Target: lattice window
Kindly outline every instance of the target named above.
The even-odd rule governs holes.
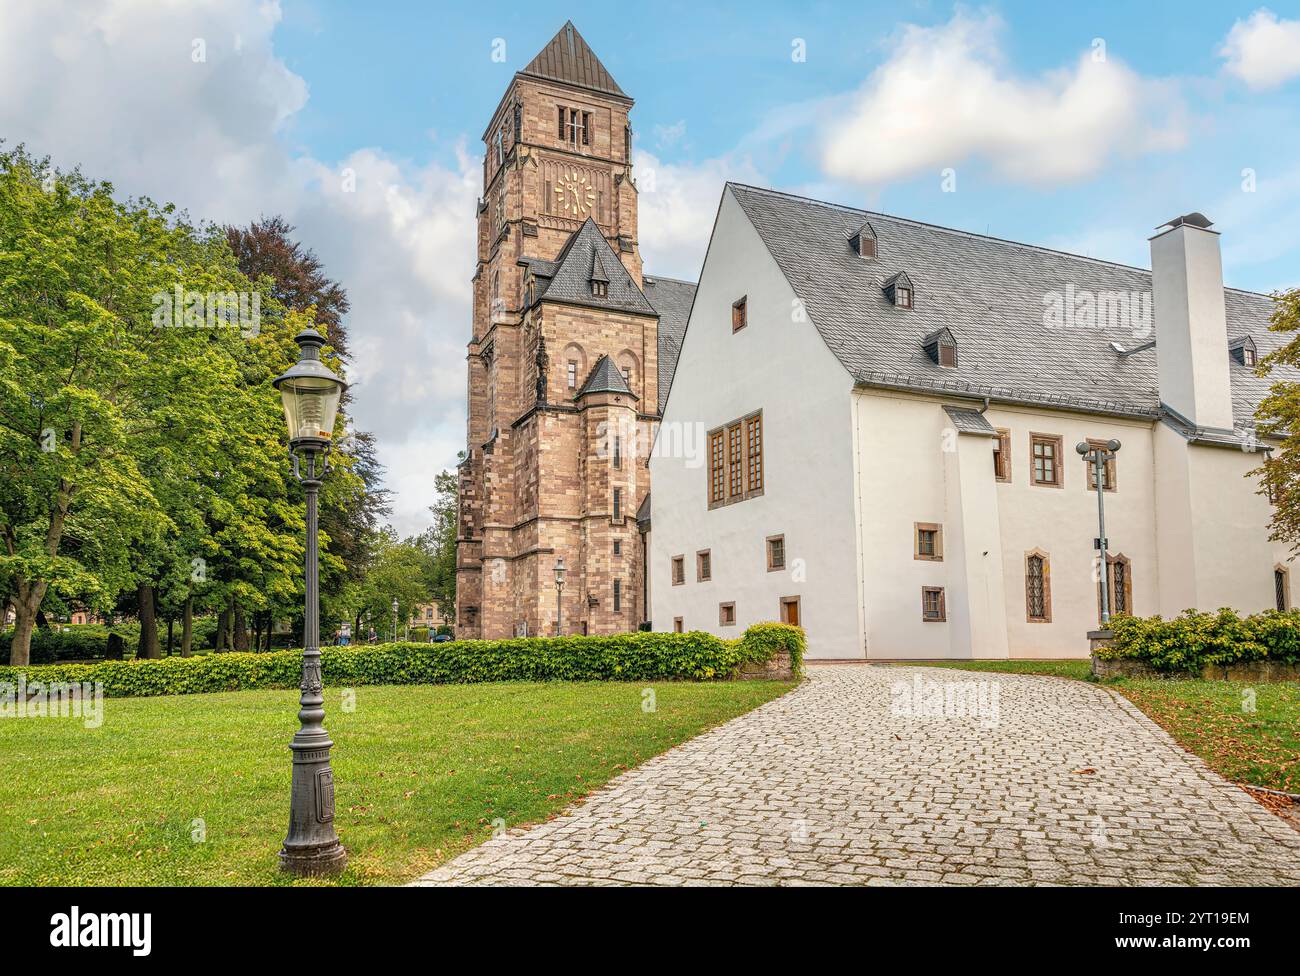
[[[710,459],[710,503],[722,503],[725,499],[725,472],[723,431],[717,431],[710,435],[709,455]]]
[[[748,418],[745,422],[748,472],[747,490],[750,492],[761,491],[763,487],[762,428],[762,420],[761,415]]]
[[[1046,561],[1041,555],[1030,555],[1027,560],[1027,615],[1030,620],[1045,620],[1047,616],[1046,581]]]
[[[923,622],[940,622],[946,620],[946,613],[944,591],[943,587],[923,587]]]
[[[1032,434],[1031,439],[1031,453],[1032,479],[1034,484],[1048,486],[1061,486],[1061,440],[1060,436]]]
[[[744,463],[741,425],[737,423],[727,429],[728,467],[728,497],[732,499],[740,498],[744,491]]]

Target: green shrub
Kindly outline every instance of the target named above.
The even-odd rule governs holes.
[[[1200,673],[1207,665],[1228,665],[1240,662],[1267,660],[1291,664],[1300,663],[1300,611],[1270,611],[1242,618],[1226,607],[1214,613],[1191,610],[1176,618],[1166,620],[1158,616],[1143,618],[1120,615],[1112,620],[1113,640],[1110,646],[1097,652],[1103,658],[1130,658],[1144,661],[1160,671]]]
[[[91,624],[77,625],[64,625],[61,631],[39,627],[32,634],[30,661],[33,665],[71,661],[103,660],[106,656],[109,633],[117,633],[124,640],[124,652],[127,657],[133,657],[138,647],[140,628],[138,621],[129,620],[110,625]],[[212,645],[216,627],[215,618],[194,618],[192,645],[195,650]],[[9,661],[13,632],[13,628],[0,633],[0,661]],[[173,652],[180,654],[181,626],[179,619],[173,627]],[[159,639],[165,654],[166,646],[166,623],[159,620]]]
[[[789,653],[793,671],[797,676],[803,673],[803,660],[806,649],[806,636],[801,627],[782,623],[769,622],[751,625],[739,640],[746,653],[746,660],[761,662],[768,660],[774,655],[782,651]]]
[[[724,640],[707,633],[639,633],[602,636],[453,641],[435,644],[400,643],[354,647],[322,648],[322,673],[328,685],[477,683],[498,681],[713,680],[730,678],[745,661],[765,661],[782,648],[790,652],[793,666],[801,668],[804,643],[802,630],[777,623],[752,626],[739,640]],[[251,689],[297,687],[300,676],[300,650],[261,653],[228,653],[154,660],[107,661],[88,664],[58,664],[25,668],[0,667],[0,682],[16,682],[21,672],[28,682],[101,682],[107,697],[185,694]]]

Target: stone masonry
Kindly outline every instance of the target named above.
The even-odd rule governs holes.
[[[1059,678],[888,666],[813,666],[806,682],[787,695],[640,765],[555,820],[491,840],[421,878],[417,884],[520,885],[1300,885],[1300,832],[1207,768],[1122,697],[1101,687]],[[979,718],[899,715],[917,682],[955,682],[967,701],[997,702]]]

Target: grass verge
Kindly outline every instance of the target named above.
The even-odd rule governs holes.
[[[344,711],[342,690],[326,689],[327,726],[335,743],[336,827],[352,858],[341,884],[403,883],[489,837],[495,825],[512,826],[546,819],[633,765],[785,693],[791,682],[744,681],[700,683],[519,683],[431,686],[374,686],[355,688],[355,710]],[[297,692],[268,690],[188,696],[106,700],[103,726],[88,730],[79,718],[0,720],[0,885],[259,885],[290,883],[277,869],[277,854],[287,826],[290,760],[287,744],[296,727]],[[647,687],[654,690],[653,710],[644,709]]]

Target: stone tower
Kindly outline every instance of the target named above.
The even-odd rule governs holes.
[[[484,191],[479,206],[472,337],[468,346],[468,446],[459,470],[460,498],[456,636],[483,639],[557,633],[556,560],[562,557],[568,571],[562,598],[562,633],[615,633],[635,630],[645,616],[643,544],[635,516],[649,489],[645,452],[660,408],[659,315],[647,295],[638,247],[636,187],[632,181],[630,111],[632,104],[570,21],[523,70],[514,75],[485,132]],[[690,284],[666,281],[662,290],[679,306]]]

